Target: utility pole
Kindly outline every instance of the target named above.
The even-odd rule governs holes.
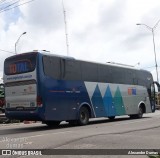
[[[157,82],[159,83],[158,71],[158,67],[156,54],[155,41],[154,32],[160,21],[159,19],[158,22],[153,26],[155,27],[151,27],[145,24],[140,24],[142,23],[135,24],[138,25],[142,25],[146,27],[150,32],[151,30],[153,41],[154,52],[155,64],[157,77]]]
[[[64,17],[65,31],[66,41],[67,55],[68,57],[69,55],[69,44],[68,38],[68,34],[67,30],[68,32],[67,27],[66,14],[66,13],[63,0],[62,1],[63,13]]]

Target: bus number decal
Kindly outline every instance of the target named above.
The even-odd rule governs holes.
[[[11,74],[17,73],[16,72],[16,64],[12,64],[9,66],[9,70]]]

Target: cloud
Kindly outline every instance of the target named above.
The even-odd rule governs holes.
[[[9,25],[12,23],[16,23],[18,20],[20,16],[22,16],[20,11],[18,7],[15,11],[15,9],[13,9],[10,11],[6,13],[4,13],[5,27],[4,29],[7,31],[9,29]]]
[[[38,0],[39,1],[35,1],[30,5],[26,5],[26,6],[23,10],[23,7],[21,10],[24,16],[24,21],[29,25],[36,28],[45,30],[48,32],[53,30],[57,31],[55,30],[62,28],[64,24],[63,20],[63,16],[62,5],[61,1],[57,0]]]
[[[99,27],[102,27],[100,28],[104,30],[102,31],[107,31],[107,32],[111,30],[112,31],[117,31],[115,30],[122,27],[123,23],[121,22],[125,21],[125,15],[126,11],[125,13],[126,7],[126,0],[121,0],[117,1],[114,1],[111,5],[107,5],[107,4],[103,6],[100,8],[99,19]],[[122,25],[119,25],[120,21]]]
[[[160,1],[154,0],[133,0],[90,0],[64,0],[64,2],[66,13],[67,27],[69,43],[69,55],[79,59],[100,62],[104,63],[110,61],[127,64],[134,65],[139,62],[141,63],[141,67],[148,67],[154,65],[154,59],[152,37],[151,32],[144,28],[136,25],[136,23],[145,23],[151,26],[157,22],[160,11],[159,10]],[[20,35],[25,31],[28,33],[20,38],[17,47],[18,53],[35,50],[36,49],[40,50],[43,49],[51,51],[55,54],[67,55],[66,49],[64,17],[63,18],[62,0],[38,0],[13,10],[0,15],[0,48],[6,50],[14,52],[15,47],[15,43]],[[158,65],[160,60],[159,49],[160,51],[160,35],[159,26],[158,26],[155,33],[155,37]],[[3,63],[4,59],[13,54],[1,52],[1,59],[0,65],[3,70]],[[13,16],[12,13],[16,13]]]

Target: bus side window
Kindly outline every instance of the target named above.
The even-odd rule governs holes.
[[[98,82],[105,82],[112,83],[112,75],[110,66],[103,65],[99,64],[98,67]]]
[[[82,80],[87,81],[97,82],[98,80],[98,65],[96,64],[91,63],[87,62],[85,62],[81,61],[81,66],[82,76]]]
[[[60,58],[58,57],[51,57],[45,56],[44,55],[43,60],[44,74],[48,76],[53,78],[54,79],[60,79],[61,75],[60,64]]]
[[[75,60],[69,59],[63,59],[63,60],[62,64],[63,62],[62,68],[65,69],[61,72],[63,72],[63,78],[61,79],[68,80],[81,80],[81,71],[80,62]]]

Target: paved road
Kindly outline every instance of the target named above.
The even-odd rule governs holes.
[[[90,124],[86,126],[81,126],[71,127],[66,123],[62,123],[59,128],[53,129],[49,129],[47,126],[40,123],[25,124],[21,123],[17,124],[0,125],[0,149],[9,149],[13,148],[24,149],[160,149],[160,111],[156,111],[156,113],[150,114],[145,114],[142,119],[129,119],[129,117],[118,117],[115,121],[111,122],[106,118],[96,119],[91,120]],[[62,156],[65,157],[86,157],[84,158],[93,157],[137,157],[137,156],[104,156],[88,156],[90,155],[77,156]],[[45,157],[54,157],[52,156],[42,156]],[[148,157],[144,155],[139,157]],[[56,157],[63,157],[61,156],[53,156]],[[25,157],[25,156],[19,156],[21,157]],[[15,157],[20,157],[18,156],[14,156]]]

